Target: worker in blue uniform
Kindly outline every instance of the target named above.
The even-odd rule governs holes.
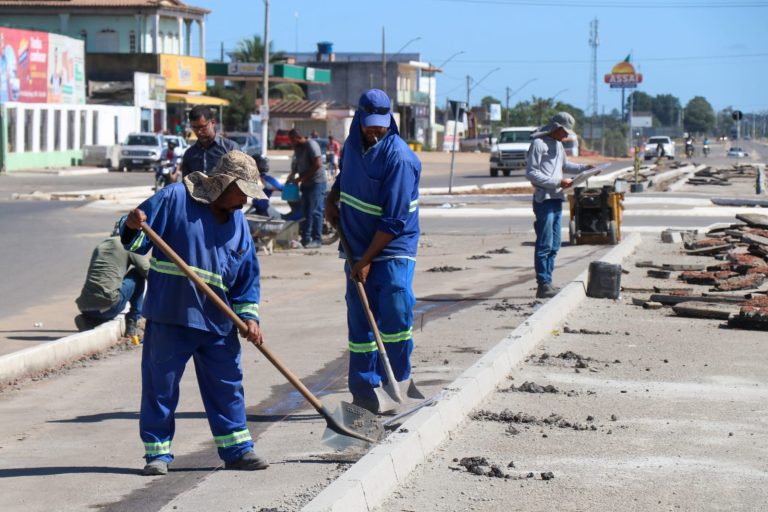
[[[352,268],[346,265],[347,287],[346,292],[348,335],[350,357],[348,382],[354,404],[378,413],[378,403],[373,390],[387,381],[378,356],[377,348],[353,279],[357,278],[363,283],[396,379],[400,381],[408,379],[411,371],[410,356],[413,349],[413,308],[415,301],[412,286],[419,237],[418,204],[418,188],[422,164],[400,136],[391,109],[390,99],[382,90],[372,89],[362,94],[344,147],[340,171],[326,202],[327,219],[333,224],[341,226],[350,246],[352,260],[356,262]]]
[[[175,427],[174,416],[179,397],[179,384],[187,362],[193,358],[203,403],[218,452],[227,469],[253,470],[267,468],[267,462],[255,454],[246,421],[238,333],[232,321],[203,294],[162,251],[156,248],[151,259],[147,293],[143,309],[146,324],[142,360],[142,394],[140,416],[140,435],[144,444],[146,464],[143,471],[144,475],[164,475],[173,459],[171,448]],[[259,325],[259,266],[247,222],[241,211],[248,198],[264,198],[255,161],[240,150],[224,154],[208,175],[196,171],[177,183],[164,188],[130,212],[121,229],[121,239],[127,250],[145,254],[153,246],[139,227],[145,221],[234,311],[248,325],[248,331],[239,333],[258,347],[263,341]]]

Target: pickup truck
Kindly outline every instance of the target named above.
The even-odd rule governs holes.
[[[118,169],[124,172],[134,169],[143,169],[149,171],[153,171],[160,161],[163,153],[164,143],[162,135],[150,133],[135,133],[129,135],[124,143],[120,145],[119,154],[119,165]]]
[[[538,128],[530,125],[525,127],[509,127],[501,129],[497,141],[491,146],[490,165],[490,176],[497,177],[500,170],[504,176],[509,176],[512,170],[525,168],[527,164],[527,155],[531,142],[531,136]]]
[[[663,149],[663,155],[669,159],[675,159],[675,143],[667,136],[652,136],[646,143],[644,147],[644,159],[647,160],[658,157],[660,150],[660,144]]]

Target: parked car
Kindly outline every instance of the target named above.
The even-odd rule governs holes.
[[[242,151],[251,156],[259,155],[262,153],[262,149],[260,141],[255,135],[243,132],[233,132],[225,134],[225,137],[230,139],[237,143]]]
[[[288,134],[290,130],[278,129],[275,134],[273,145],[273,149],[291,149],[292,145]]]
[[[484,134],[474,138],[465,138],[460,140],[460,151],[473,151],[486,152],[490,151],[491,145],[491,134]]]
[[[136,169],[143,169],[147,171],[154,171],[161,158],[165,144],[163,140],[163,136],[151,133],[135,133],[129,135],[124,143],[120,145],[119,156],[119,169],[124,172]]]
[[[669,159],[675,159],[675,143],[667,136],[654,136],[649,138],[644,147],[644,159],[648,160],[659,157],[658,153],[663,149],[663,155]]]
[[[727,155],[728,157],[737,158],[744,158],[749,156],[749,153],[745,152],[742,148],[738,147],[732,147],[728,150]]]

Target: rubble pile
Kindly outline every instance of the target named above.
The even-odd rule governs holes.
[[[676,279],[690,285],[707,287],[707,291],[696,293],[695,288],[684,289],[666,288],[667,293],[661,293],[662,288],[655,288],[656,293],[651,295],[648,300],[632,299],[635,304],[648,308],[672,306],[675,313],[681,316],[727,320],[729,327],[756,330],[768,330],[768,215],[754,214],[737,214],[736,218],[740,223],[711,230],[700,239],[695,232],[664,232],[661,239],[667,242],[681,241],[684,255],[709,256],[717,260],[710,265],[691,266],[638,262],[637,266],[652,268],[654,272],[648,271],[649,276],[661,279]],[[740,169],[731,174],[739,175],[744,169]],[[673,271],[679,271],[678,276],[673,275]]]

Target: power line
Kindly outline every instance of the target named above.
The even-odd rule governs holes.
[[[636,63],[649,62],[679,61],[696,60],[714,60],[740,58],[768,57],[768,53],[756,53],[752,54],[743,54],[699,56],[673,57],[642,57],[633,59]],[[542,64],[576,64],[591,63],[593,59],[583,60],[578,59],[556,60],[509,60],[483,59],[481,60],[461,60],[456,62],[467,64],[490,64],[494,63],[499,64],[525,64],[529,65]],[[596,62],[605,63],[616,62],[620,59],[600,59]]]

